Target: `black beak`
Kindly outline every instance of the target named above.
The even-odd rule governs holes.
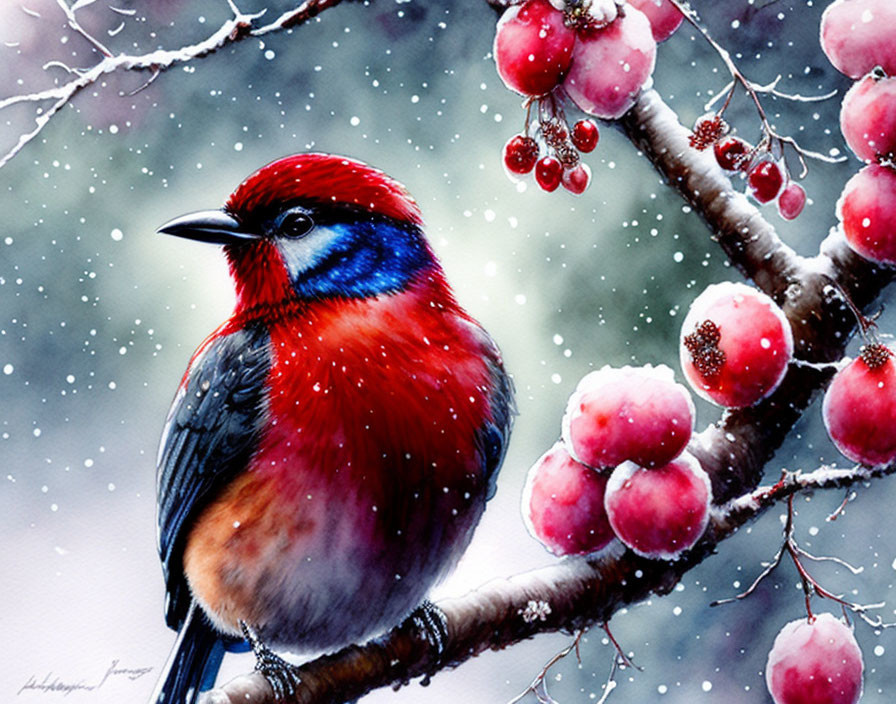
[[[158,228],[157,232],[199,241],[224,245],[230,245],[260,239],[261,235],[254,232],[250,232],[243,228],[239,220],[223,211],[219,210],[192,213],[176,218]]]

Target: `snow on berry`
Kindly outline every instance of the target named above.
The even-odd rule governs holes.
[[[841,106],[840,119],[840,127],[847,144],[862,161],[871,162],[883,159],[892,160],[896,154],[896,77],[886,78],[872,73],[854,84],[845,95]]]
[[[780,193],[777,200],[777,205],[779,213],[784,220],[792,220],[799,216],[805,206],[806,200],[806,192],[800,185],[794,182],[790,182]]]
[[[668,463],[682,452],[690,439],[694,424],[694,405],[687,388],[675,382],[672,370],[664,365],[648,366],[614,368],[606,366],[583,377],[568,402],[563,421],[563,437],[572,456],[591,467],[600,468],[611,467],[630,459],[642,466],[655,466]]]
[[[603,29],[579,32],[573,52],[572,64],[563,83],[565,91],[577,106],[588,114],[605,119],[616,119],[632,107],[641,88],[653,73],[656,53],[656,43],[653,38],[649,22],[644,14],[632,7],[628,7],[625,13]]]
[[[708,400],[724,407],[735,408],[751,406],[772,393],[779,385],[785,374],[793,353],[793,338],[789,323],[781,310],[773,300],[763,293],[742,283],[724,282],[708,286],[693,302],[682,326],[680,350],[681,365],[687,379],[697,393]]]
[[[632,462],[625,462],[614,470],[606,486],[605,505],[611,527],[621,541],[639,555],[656,559],[674,559],[697,542],[707,526],[712,492],[709,477],[694,457],[686,452],[665,466],[650,469],[641,467]]]
[[[610,527],[604,506],[604,497],[607,478],[571,458],[562,443],[558,442],[536,462],[529,471],[523,494],[522,511],[529,532],[556,555],[587,554],[601,549],[614,539],[614,533]]]
[[[709,113],[697,119],[692,133],[689,138],[689,145],[699,151],[703,151],[716,144],[719,140],[728,130],[728,124],[717,114],[713,113]]]
[[[838,0],[827,7],[822,16],[820,31],[821,47],[833,65],[840,71],[855,80],[868,73],[876,66],[881,66],[888,75],[896,75],[896,44],[893,40],[893,29],[896,25],[896,4],[891,0]]]
[[[825,425],[832,440],[839,451],[852,461],[871,466],[887,464],[896,459],[896,365],[891,350],[879,343],[864,346],[859,356],[835,375],[825,394],[822,406],[822,413]]]
[[[527,96],[540,96],[548,93],[558,85],[569,68],[575,41],[575,32],[565,25],[563,13],[554,8],[547,0],[528,0],[524,4],[509,7],[498,21],[493,49],[497,70],[504,83],[513,90]]]
[[[590,168],[586,165],[581,163],[571,168],[564,169],[561,178],[561,182],[564,188],[569,192],[575,195],[581,195],[589,186],[591,179],[591,173]]]
[[[684,15],[668,0],[628,0],[629,5],[644,13],[650,22],[653,36],[657,43],[665,41],[678,29],[684,19]]]
[[[785,625],[777,635],[768,657],[765,674],[767,686],[775,704],[857,704],[862,694],[863,661],[861,651],[850,627],[830,613],[820,613],[811,618],[800,618]]]
[[[728,136],[720,139],[714,146],[714,154],[717,162],[722,169],[733,172],[747,169],[750,163],[749,155],[751,154],[752,146],[744,140],[735,136]]]
[[[896,169],[875,164],[869,164],[864,167],[847,182],[837,205],[837,215],[842,223],[844,234],[851,248],[863,257],[879,263],[896,264]]]
[[[763,204],[770,202],[776,198],[780,192],[784,182],[784,172],[776,162],[770,159],[765,159],[750,168],[747,176],[748,190],[755,200]]]

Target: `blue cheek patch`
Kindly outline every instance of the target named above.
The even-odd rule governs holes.
[[[384,221],[363,220],[350,223],[336,223],[326,225],[338,234],[319,255],[313,265],[299,274],[292,283],[296,293],[303,298],[339,297],[360,298],[398,292],[421,270],[434,263],[421,231],[416,226]]]

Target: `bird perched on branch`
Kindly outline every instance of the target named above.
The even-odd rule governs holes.
[[[512,386],[493,340],[458,304],[424,235],[420,209],[402,186],[377,169],[346,157],[309,153],[286,157],[261,168],[236,188],[223,209],[189,214],[165,224],[159,232],[222,245],[237,290],[234,313],[195,352],[179,387],[164,430],[158,465],[159,548],[167,589],[166,620],[180,635],[152,699],[161,704],[193,702],[200,691],[213,683],[226,644],[248,639],[278,696],[290,693],[290,669],[266,645],[297,651],[329,651],[379,634],[407,618],[459,559],[494,489],[514,414]]]

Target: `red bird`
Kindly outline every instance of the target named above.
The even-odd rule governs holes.
[[[289,666],[261,643],[296,651],[329,651],[379,634],[407,618],[462,555],[494,489],[514,414],[512,386],[493,340],[457,303],[424,236],[419,208],[402,186],[378,170],[355,160],[326,154],[298,154],[264,166],[238,186],[222,210],[195,213],[168,222],[159,232],[223,245],[236,290],[236,310],[194,353],[168,416],[158,462],[159,549],[167,587],[166,619],[180,634],[152,701],[165,704],[193,703],[200,690],[212,685],[226,644],[247,638],[279,697],[290,692]]]

